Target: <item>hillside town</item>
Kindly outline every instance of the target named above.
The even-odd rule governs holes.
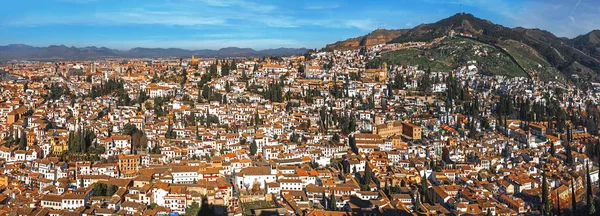
[[[426,65],[393,65],[385,62],[373,63],[383,51],[428,46],[425,42],[365,47],[341,51],[310,51],[303,55],[251,58],[110,58],[91,61],[11,61],[1,65],[0,102],[0,215],[219,215],[376,216],[399,215],[545,215],[596,214],[600,154],[598,97],[592,91],[583,91],[568,83],[479,73],[477,64],[468,59],[447,71],[433,71]],[[484,56],[480,50],[474,48],[475,55]]]

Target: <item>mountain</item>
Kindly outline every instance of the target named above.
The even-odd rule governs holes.
[[[109,57],[142,58],[163,57],[188,57],[194,55],[198,57],[250,57],[273,56],[282,56],[303,54],[308,50],[304,48],[280,48],[274,49],[256,50],[249,48],[245,48],[229,47],[216,50],[205,49],[201,50],[189,50],[177,48],[146,48],[138,47],[123,51],[111,49],[104,47],[97,47],[93,46],[78,48],[73,46],[69,47],[62,45],[53,45],[46,47],[37,47],[21,44],[13,44],[5,46],[0,46],[0,60],[26,59],[35,60],[78,60],[95,59]]]
[[[325,50],[341,50],[354,49],[358,47],[367,46],[371,46],[373,45],[386,43],[402,35],[409,30],[394,30],[378,29],[366,35],[337,42],[335,43],[326,45]]]
[[[555,77],[555,74],[543,74],[549,71],[560,71],[559,75],[566,77],[579,84],[589,86],[587,81],[600,81],[599,39],[600,31],[594,31],[573,39],[560,38],[548,31],[537,29],[529,29],[520,27],[510,28],[495,24],[488,20],[481,19],[469,14],[460,13],[433,23],[419,25],[407,31],[388,43],[399,43],[413,41],[429,41],[447,35],[452,31],[464,35],[470,35],[470,37],[465,37],[503,50],[520,66],[531,75],[537,72],[536,77]],[[533,58],[541,65],[548,64],[553,69],[541,70],[523,67],[524,62],[530,62]],[[532,59],[517,59],[514,53],[518,46],[522,55]],[[579,79],[575,79],[578,75]]]
[[[595,30],[587,34],[583,35],[582,35],[568,41],[572,44],[571,45],[587,54],[592,56],[596,58],[600,58],[600,30]]]

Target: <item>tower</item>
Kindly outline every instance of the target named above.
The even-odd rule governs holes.
[[[96,71],[96,66],[95,62],[91,62],[91,66],[90,67],[91,73],[95,73]]]
[[[379,80],[382,81],[386,80],[387,78],[387,72],[388,70],[387,63],[383,62],[381,66],[381,69],[379,73]]]
[[[304,73],[307,74],[309,73],[310,67],[310,61],[308,60],[305,61],[304,69]]]

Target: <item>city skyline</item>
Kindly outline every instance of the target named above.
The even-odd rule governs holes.
[[[320,48],[329,43],[366,34],[378,28],[395,29],[411,28],[422,23],[431,23],[459,12],[463,11],[508,27],[538,28],[549,31],[560,37],[573,37],[600,28],[593,18],[600,9],[600,4],[592,1],[536,1],[458,0],[448,1],[424,0],[418,4],[405,1],[390,2],[380,1],[361,2],[357,1],[330,1],[326,2],[310,1],[295,3],[272,1],[259,2],[246,0],[216,1],[212,0],[162,1],[133,1],[89,0],[50,0],[52,1],[7,2],[7,11],[0,16],[0,44],[25,44],[35,46],[62,45],[79,47],[94,46],[125,50],[136,47],[199,49],[217,49],[227,47],[246,47],[256,49],[264,49],[284,47],[297,48]]]

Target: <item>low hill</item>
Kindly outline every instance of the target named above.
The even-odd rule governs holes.
[[[335,43],[326,45],[326,50],[342,50],[355,49],[361,47],[368,46],[372,46],[378,44],[383,44],[387,43],[393,39],[398,37],[405,33],[405,32],[409,30],[396,30],[378,29],[366,35],[337,42]]]

